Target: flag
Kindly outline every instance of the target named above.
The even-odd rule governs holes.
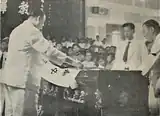
[[[67,68],[61,68],[57,66],[56,66],[50,62],[49,61],[45,61],[44,65],[40,68],[40,71],[38,71],[38,76],[44,78],[45,80],[58,86],[65,87],[71,87],[73,89],[77,87],[77,84],[75,79],[78,74],[81,71],[77,69]]]

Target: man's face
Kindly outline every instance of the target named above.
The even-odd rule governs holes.
[[[99,41],[100,39],[99,35],[98,37],[97,35],[96,40]]]
[[[71,47],[69,50],[68,48],[68,55],[71,56],[73,52]]]
[[[44,17],[37,17],[36,21],[37,19],[37,26],[36,27],[41,30],[43,29],[44,24],[46,20],[46,16],[44,14]]]
[[[84,61],[84,55],[82,54],[80,54],[78,58],[79,61]]]
[[[59,50],[62,50],[62,45],[61,44],[57,44],[56,48]]]
[[[132,39],[133,38],[134,30],[129,27],[125,27],[123,28],[124,30],[124,35],[125,39]]]
[[[148,28],[147,26],[143,25],[142,29],[143,27],[143,33],[144,37],[148,40],[146,41],[152,41],[153,35],[154,32],[152,28]]]
[[[92,57],[92,54],[90,53],[86,53],[86,59],[85,57],[86,61],[91,61]]]
[[[3,51],[7,50],[8,46],[8,43],[7,42],[2,42],[1,45],[2,52]]]
[[[77,46],[74,46],[73,51],[75,52],[79,52],[80,50],[81,49]]]

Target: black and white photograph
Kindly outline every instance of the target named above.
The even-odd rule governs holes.
[[[0,0],[0,9],[1,13],[0,20],[1,37],[0,42],[0,116],[160,116],[160,0]]]

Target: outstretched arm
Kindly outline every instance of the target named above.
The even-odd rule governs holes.
[[[58,50],[54,47],[53,47],[51,43],[43,37],[42,33],[37,31],[38,32],[33,33],[32,36],[31,41],[30,39],[30,44],[32,47],[33,48],[37,51],[47,56],[49,60],[55,63],[59,63],[56,65],[62,65],[64,63],[68,63],[73,66],[78,67],[82,66],[81,65],[81,63],[76,61],[62,52]]]

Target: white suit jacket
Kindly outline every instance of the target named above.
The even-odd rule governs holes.
[[[39,69],[37,69],[41,64],[41,55],[43,54],[47,56],[48,58],[54,62],[55,60],[58,64],[62,64],[65,61],[66,55],[55,48],[45,39],[40,31],[36,28],[33,25],[29,20],[26,20],[20,25],[12,31],[9,42],[7,59],[5,65],[3,77],[0,80],[1,83],[4,83],[8,85],[21,88],[25,88],[28,81],[32,82],[33,84],[37,84],[36,71]]]
[[[160,74],[160,34],[158,34],[153,44],[151,49],[151,53],[147,56],[145,62],[144,60],[142,74],[144,75],[148,73],[150,70],[150,76],[151,82],[154,88],[160,88],[160,78],[159,80]],[[153,55],[151,54],[155,54],[155,56]]]
[[[115,59],[114,63],[113,64],[112,70],[124,70],[125,68],[129,68],[129,70],[140,70],[139,68],[142,64],[142,63],[147,55],[148,55],[147,47],[145,46],[145,42],[142,40],[133,39],[130,44],[130,45],[128,53],[128,59],[126,63],[123,61],[123,57],[126,47],[128,43],[128,40],[127,40],[120,42],[118,47],[117,48]]]
[[[159,63],[160,57],[159,58],[160,52],[160,34],[158,34],[153,44],[151,49],[151,53],[148,55],[143,63],[143,68],[142,72],[143,70],[142,74],[144,75],[149,72],[152,68],[157,67],[157,63]],[[156,54],[156,56],[155,56],[151,54]],[[158,70],[157,70],[158,72],[160,71]]]

